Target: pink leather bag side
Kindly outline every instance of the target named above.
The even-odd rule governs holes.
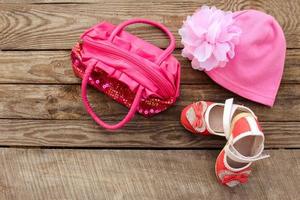
[[[116,129],[121,127],[129,121],[134,115],[136,111],[147,117],[154,115],[166,109],[174,103],[179,95],[180,75],[180,64],[171,54],[175,47],[175,39],[171,32],[163,25],[146,19],[132,19],[124,22],[116,26],[106,22],[101,23],[87,30],[81,37],[82,42],[74,46],[71,54],[73,69],[76,75],[83,79],[82,84],[82,96],[83,102],[87,111],[98,124],[108,129]],[[110,125],[102,121],[95,113],[88,102],[86,89],[88,84],[94,87],[130,109],[128,113],[122,121],[114,125]],[[170,42],[169,47],[163,50],[123,30],[126,26],[135,23],[146,23],[161,29],[168,35]]]

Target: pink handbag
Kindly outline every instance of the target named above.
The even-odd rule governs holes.
[[[117,129],[125,125],[134,115],[137,112],[147,117],[157,114],[174,104],[179,95],[180,75],[180,64],[175,57],[171,55],[175,47],[175,39],[171,32],[163,25],[159,23],[145,19],[132,19],[119,24],[118,26],[105,22],[100,23],[84,32],[81,36],[81,41],[76,44],[72,50],[71,56],[73,69],[76,75],[82,79],[82,97],[83,103],[87,111],[98,124],[108,129]],[[106,94],[118,102],[130,108],[128,113],[123,120],[113,126],[104,122],[97,116],[91,107],[87,98],[87,84]],[[126,26],[135,23],[143,23],[158,27],[168,35],[170,42],[169,47],[163,50],[123,30]]]

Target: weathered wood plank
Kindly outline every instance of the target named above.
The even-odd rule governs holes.
[[[37,84],[44,83],[66,83],[70,84],[74,83],[78,83],[81,81],[75,77],[72,68],[71,69],[70,51],[9,51],[7,52],[0,52],[0,69],[3,73],[0,73],[0,83],[32,83]]]
[[[297,199],[299,194],[300,174],[300,167],[299,163],[300,155],[300,150],[287,150],[269,151],[271,158],[254,163],[253,171],[248,184],[231,189],[221,185],[217,182],[214,172],[214,166],[218,151],[171,151],[97,150],[64,150],[16,149],[0,149],[1,185],[0,191],[2,199],[77,199],[199,199],[274,199]]]
[[[83,107],[81,100],[80,85],[0,85],[0,118],[54,119],[90,119]],[[236,97],[236,102],[244,104],[253,109],[260,118],[261,121],[300,121],[300,87],[296,84],[282,84],[275,105],[272,109],[267,107],[253,103],[240,97]],[[185,85],[181,87],[181,98],[173,107],[163,113],[151,118],[151,120],[167,120],[176,121],[179,119],[181,110],[187,105],[198,100],[209,100],[218,102],[222,102],[227,98],[235,96],[234,94],[224,89],[217,85]],[[128,110],[124,107],[112,101],[111,99],[96,91],[91,89],[89,97],[95,110],[106,120],[120,120]],[[137,114],[133,121],[144,120],[148,120]]]
[[[7,4],[25,4],[56,4],[61,3],[59,4],[66,3],[64,4],[70,3],[75,4],[92,3],[96,3],[100,1],[98,0],[0,0],[0,3]]]
[[[100,2],[101,4],[101,0],[100,1],[98,0],[0,0],[0,3],[7,4],[96,4]],[[136,1],[134,0],[123,0],[124,2],[128,2],[128,3]],[[121,0],[110,0],[110,2],[118,2]],[[181,0],[184,1],[190,1],[188,0]]]
[[[187,131],[181,126],[179,121],[138,121],[132,122],[123,128],[113,132],[101,128],[91,120],[4,120],[0,120],[0,146],[30,146],[59,147],[85,147],[128,148],[183,148],[222,148],[225,143],[225,139],[221,137],[208,137],[192,134]],[[266,137],[265,148],[300,148],[300,122],[262,122],[261,125],[264,131]]]
[[[19,83],[48,84],[56,83],[79,84],[81,79],[76,78],[71,68],[70,57],[70,51],[8,51],[6,52],[0,52],[0,83]],[[174,53],[174,54],[180,62],[182,67],[182,71],[181,84],[209,84],[214,83],[203,72],[196,72],[192,69],[189,61],[181,56],[181,52],[178,48]],[[288,49],[286,59],[285,69],[282,83],[300,83],[300,49]]]
[[[180,40],[177,32],[186,16],[194,12],[200,6],[204,4],[213,5],[226,10],[256,9],[263,10],[277,18],[284,30],[289,48],[300,48],[300,39],[299,12],[300,6],[299,1],[263,0],[256,1],[252,0],[237,0],[217,1],[198,0],[184,1],[179,0],[173,1],[149,1],[145,0],[141,1],[110,1],[102,0],[92,6],[88,4],[0,4],[0,49],[69,49],[74,43],[83,30],[100,21],[106,20],[116,24],[126,19],[134,17],[140,17],[149,18],[166,24],[175,35],[177,39],[177,47],[181,47]],[[164,35],[157,30],[143,26],[139,26],[136,28],[130,29],[136,34],[162,47],[165,47],[168,43]]]

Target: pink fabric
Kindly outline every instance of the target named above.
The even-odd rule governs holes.
[[[189,58],[192,62],[192,67],[195,69],[209,71],[217,67],[224,67],[230,58],[231,60],[235,55],[234,49],[236,44],[238,44],[241,32],[240,28],[234,24],[234,14],[231,12],[226,12],[221,10],[214,7],[202,6],[200,9],[196,10],[192,16],[188,16],[182,27],[179,31],[179,33],[183,39],[181,41],[184,46],[182,53],[183,57]]]
[[[172,56],[168,58],[167,62],[160,63],[170,55],[175,48],[175,38],[167,28],[149,20],[144,19],[133,19],[135,20],[129,20],[124,22],[117,27],[107,22],[104,22],[97,25],[86,31],[81,37],[84,41],[83,46],[86,50],[83,55],[83,62],[86,66],[90,62],[89,58],[97,57],[97,59],[102,61],[96,64],[96,67],[101,69],[108,73],[112,77],[121,80],[129,86],[131,90],[136,90],[140,82],[145,86],[145,92],[142,97],[146,98],[151,95],[157,95],[161,97],[165,97],[171,95],[180,94],[177,85],[171,85],[170,82],[174,83],[178,81],[179,65],[178,61]],[[131,34],[124,31],[117,35],[124,26],[134,23],[141,23],[141,20],[143,23],[147,23],[155,26],[159,26],[164,32],[166,32],[170,39],[169,47],[165,51]],[[163,86],[168,87],[166,92],[164,93],[157,87],[158,83],[150,80],[147,74],[138,70],[131,65],[125,62],[120,63],[120,60],[115,60],[102,53],[96,48],[94,48],[94,43],[100,43],[107,45],[117,46],[120,52],[128,53],[137,60],[142,62],[151,69],[151,68],[155,70],[148,70],[155,76],[161,76],[162,78],[166,77],[172,80],[164,80],[160,81],[165,83]],[[101,38],[98,37],[103,35],[106,35]],[[157,60],[153,62],[153,57]],[[147,53],[143,53],[146,49]],[[104,31],[107,34],[103,34]],[[93,46],[90,45],[91,42]]]
[[[92,64],[87,67],[84,78],[83,79],[81,88],[82,90],[82,97],[83,103],[87,111],[98,124],[107,129],[114,130],[120,128],[126,124],[127,122],[131,120],[131,119],[134,115],[137,109],[139,103],[141,99],[141,95],[143,90],[143,87],[139,87],[135,98],[128,113],[123,119],[123,120],[116,124],[112,125],[108,124],[101,120],[93,110],[87,98],[87,85],[89,81],[89,78],[94,69],[95,65],[93,64]]]
[[[180,75],[180,65],[176,58],[171,54],[175,48],[175,39],[171,32],[162,24],[145,19],[133,19],[124,22],[116,26],[106,22],[101,23],[84,32],[81,37],[82,42],[74,47],[72,51],[72,61],[74,72],[83,79],[82,84],[82,99],[87,111],[98,124],[108,129],[117,129],[125,125],[134,115],[137,110],[144,112],[139,112],[147,117],[161,112],[174,103],[179,95]],[[110,125],[104,122],[96,115],[88,102],[86,88],[88,84],[92,85],[126,106],[130,108],[129,112],[122,121],[114,125]],[[135,23],[143,23],[158,27],[167,34],[170,40],[169,47],[163,50],[123,30],[126,26]],[[103,87],[99,89],[100,75],[94,81],[95,73],[105,74],[105,78],[108,82],[105,87],[111,87],[108,85],[118,85],[111,88],[110,92]]]
[[[286,44],[284,34],[281,27],[273,17],[262,12],[254,10],[247,10],[234,13],[235,24],[242,29],[242,31],[239,44],[235,46],[235,57],[228,62],[224,68],[217,68],[206,72],[215,82],[239,95],[249,99],[269,106],[273,106],[276,97],[283,73],[286,49]]]

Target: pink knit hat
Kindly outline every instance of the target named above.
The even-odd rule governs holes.
[[[237,94],[250,100],[264,104],[269,106],[273,106],[282,77],[285,59],[286,45],[284,34],[280,26],[273,17],[262,12],[254,10],[246,10],[232,13],[230,12],[224,12],[215,8],[210,8],[205,6],[195,12],[193,16],[189,16],[183,26],[179,31],[184,47],[182,55],[192,60],[192,68],[200,70],[204,70],[215,82]]]

